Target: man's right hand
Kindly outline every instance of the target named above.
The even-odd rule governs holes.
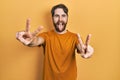
[[[26,27],[25,31],[20,31],[16,33],[16,39],[17,39],[25,45],[29,45],[33,40],[35,38],[36,34],[37,34],[44,28],[42,26],[38,27],[33,33],[31,32],[30,31],[30,27],[31,27],[30,23],[30,19],[27,19],[26,22]]]

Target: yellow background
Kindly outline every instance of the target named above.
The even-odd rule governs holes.
[[[77,54],[77,60],[78,76],[78,80],[120,80],[120,41],[120,7],[119,3],[120,4],[119,0],[1,0],[0,3],[0,80],[42,80],[42,76],[43,60],[44,58],[42,52],[43,54],[42,48],[34,47],[32,48],[25,46],[16,40],[15,35],[17,31],[24,30],[26,21],[27,18],[31,18],[31,31],[34,31],[39,25],[43,25],[44,27],[44,31],[51,29],[53,27],[51,17],[50,11],[52,6],[57,4],[59,3],[63,3],[67,5],[69,9],[69,21],[67,26],[68,30],[69,30],[76,33],[80,33],[84,42],[88,33],[92,33],[91,44],[95,50],[94,55],[89,59],[84,59],[80,57],[81,56]]]

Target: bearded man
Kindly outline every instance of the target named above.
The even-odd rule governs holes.
[[[39,27],[37,30],[32,33],[30,31],[30,21],[31,20],[27,19],[26,26],[26,30],[24,31],[17,32],[16,37],[19,41],[23,43],[24,45],[32,47],[35,46],[43,46],[44,50],[44,65],[43,80],[76,80],[77,78],[77,69],[75,55],[75,51],[76,49],[78,53],[80,53],[83,58],[87,58],[91,57],[93,53],[93,48],[89,45],[90,37],[91,39],[91,34],[88,34],[85,44],[83,42],[79,34],[73,33],[66,29],[66,27],[68,20],[68,8],[63,4],[59,4],[54,6],[53,7],[51,10],[52,18],[54,26],[54,29],[46,32],[40,33],[39,33],[42,29],[44,27]]]

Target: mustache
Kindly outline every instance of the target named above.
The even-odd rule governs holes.
[[[63,26],[64,25],[67,24],[63,21],[59,21],[55,24],[59,25],[61,22]]]

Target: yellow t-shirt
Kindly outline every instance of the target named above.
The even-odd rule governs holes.
[[[76,62],[75,55],[75,50],[78,43],[78,39],[76,34],[74,33],[72,33],[68,31],[64,34],[57,34],[54,30],[50,30],[52,31],[45,32],[38,35],[39,36],[41,36],[45,41],[43,45],[45,51],[43,52],[45,52],[44,56],[45,54],[44,63],[44,77],[43,75],[44,80],[76,80],[77,74]]]

